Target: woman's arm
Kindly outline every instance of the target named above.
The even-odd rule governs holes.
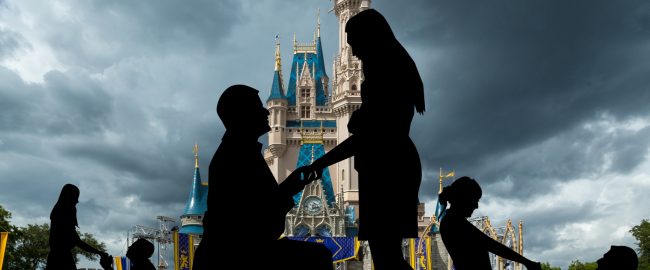
[[[535,269],[539,269],[539,263],[530,260],[524,257],[513,250],[504,245],[485,234],[480,231],[481,230],[476,229],[475,231],[479,236],[480,234],[481,244],[486,247],[488,251],[506,259],[518,262],[524,264],[526,268],[531,270]]]
[[[87,252],[97,254],[101,256],[107,255],[107,253],[99,250],[93,247],[82,241],[78,234],[77,235],[77,241],[76,246]]]
[[[311,166],[316,169],[321,170],[333,164],[337,163],[354,155],[354,141],[356,140],[354,135],[351,136],[321,157],[314,161]]]

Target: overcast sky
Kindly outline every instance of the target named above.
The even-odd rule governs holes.
[[[331,61],[337,50],[338,25],[329,0],[172,1],[0,0],[0,204],[13,213],[12,224],[21,225],[49,222],[49,213],[64,183],[73,183],[81,188],[78,216],[81,232],[89,232],[108,245],[110,254],[124,254],[126,232],[135,224],[154,225],[156,215],[179,217],[188,197],[193,171],[193,143],[200,144],[200,164],[207,181],[207,166],[224,130],[214,110],[220,93],[231,84],[243,83],[259,89],[263,100],[269,95],[274,63],[274,37],[279,33],[285,74],[290,67],[291,45],[294,31],[299,41],[312,41],[318,7],[321,11],[321,33],[328,75],[332,78]],[[650,215],[650,54],[650,4],[645,1],[437,1],[425,0],[401,1],[375,0],[371,5],[385,15],[398,38],[416,61],[425,86],[427,113],[415,117],[411,133],[422,158],[426,175],[419,194],[431,214],[437,192],[437,175],[440,168],[476,178],[485,190],[475,215],[488,215],[494,225],[503,225],[507,219],[524,220],[525,256],[566,268],[571,260],[595,261],[612,245],[636,246],[629,229]]]

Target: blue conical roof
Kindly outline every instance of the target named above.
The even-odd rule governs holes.
[[[184,215],[203,215],[207,208],[207,201],[203,201],[202,199],[204,196],[207,197],[207,189],[204,195],[203,189],[198,166],[196,166],[194,173],[194,180],[193,178],[192,188],[190,192],[190,196],[188,200],[184,209]]]
[[[286,98],[285,94],[284,93],[284,89],[282,84],[281,75],[279,70],[275,70],[272,84],[270,94],[267,100],[267,102],[273,99],[282,99]]]

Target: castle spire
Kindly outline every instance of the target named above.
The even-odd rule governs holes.
[[[195,143],[193,151],[195,155],[195,169],[198,169],[199,168],[198,157],[198,144]]]
[[[286,99],[283,83],[282,72],[280,52],[280,47],[279,34],[277,34],[275,38],[275,63],[273,79],[269,99],[268,97],[267,102],[274,99]]]
[[[320,8],[318,8],[317,17],[317,37],[320,38]]]
[[[275,45],[276,49],[275,54],[275,66],[274,70],[276,71],[280,71],[281,73],[281,63],[280,50],[280,46],[279,35],[276,35],[275,40]]]
[[[311,77],[311,73],[309,69],[308,62],[308,56],[306,50],[304,53],[304,59],[302,71],[301,76],[305,76],[305,71],[307,71],[307,76],[310,77]]]

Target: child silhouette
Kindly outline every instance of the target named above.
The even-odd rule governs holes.
[[[152,255],[154,251],[154,245],[150,242],[145,239],[141,238],[137,240],[128,248],[126,256],[128,257],[132,265],[129,269],[134,270],[155,270],[154,266],[149,259]]]
[[[467,218],[471,216],[474,210],[478,208],[478,202],[482,195],[482,191],[478,183],[473,179],[465,176],[456,180],[449,186],[444,188],[442,193],[439,196],[440,203],[446,208],[447,202],[451,202],[451,208],[445,211],[440,226],[440,231],[443,242],[453,261],[454,270],[491,270],[491,266],[488,251],[506,259],[522,263],[529,270],[541,270],[541,266],[539,262],[534,262],[522,256],[506,246],[489,237],[469,222]]]

